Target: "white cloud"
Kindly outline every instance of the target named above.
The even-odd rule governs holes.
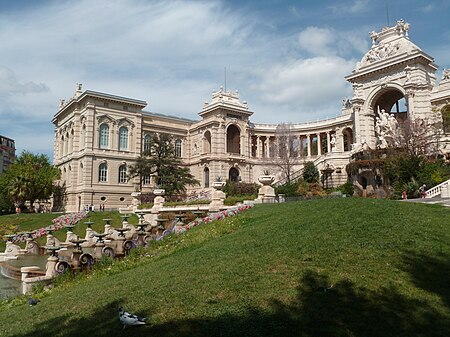
[[[358,13],[369,10],[368,9],[368,5],[369,7],[370,0],[355,0],[353,4],[351,6],[349,10],[352,13]]]
[[[47,154],[52,155],[53,149],[52,118],[57,109],[59,99],[66,99],[72,96],[77,82],[84,83],[84,88],[124,96],[146,100],[150,111],[196,119],[204,101],[210,99],[211,92],[223,83],[223,67],[228,69],[228,89],[239,89],[242,99],[248,101],[255,114],[252,119],[256,122],[292,116],[293,123],[311,118],[311,113],[318,117],[339,112],[341,99],[350,93],[344,78],[354,68],[353,54],[361,54],[368,48],[367,32],[337,30],[333,28],[316,26],[305,27],[298,35],[277,28],[265,29],[270,24],[255,12],[244,9],[231,9],[227,2],[215,1],[146,1],[138,0],[96,1],[82,0],[58,2],[51,1],[50,5],[34,6],[32,10],[23,10],[11,16],[0,13],[2,50],[0,61],[0,113],[3,127],[15,130],[13,134],[19,147],[41,151],[47,138]],[[36,125],[28,128],[19,122],[25,118]],[[304,13],[291,6],[290,12],[293,17]],[[34,141],[36,132],[40,135],[39,142]]]
[[[328,10],[329,8],[333,13],[334,14],[346,14],[350,13],[353,14],[357,14],[368,11],[370,7],[370,4],[371,0],[356,0],[351,3],[347,2],[342,2],[338,4],[340,5],[334,5],[328,6]]]
[[[0,97],[9,97],[20,94],[21,95],[25,95],[29,93],[34,93],[45,92],[50,91],[46,84],[40,83],[35,83],[31,81],[25,82],[21,82],[17,77],[15,73],[10,68],[0,66]]]
[[[299,33],[298,38],[299,46],[310,54],[315,56],[336,55],[347,57],[356,51],[362,54],[368,50],[368,43],[367,38],[368,34],[363,33],[360,28],[358,31],[349,31],[343,30],[337,31],[330,28],[322,28],[314,26],[309,26]]]
[[[332,54],[333,52],[330,47],[333,41],[333,35],[330,29],[316,27],[310,26],[304,30],[299,33],[298,40],[300,47],[312,54],[317,55],[325,55]]]
[[[436,7],[435,3],[428,3],[427,5],[420,8],[420,11],[424,13],[429,13],[435,10],[436,8]]]
[[[346,60],[342,58],[333,56],[330,57],[320,56],[307,59],[294,60],[286,64],[279,64],[274,66],[264,74],[262,84],[258,87],[261,92],[261,97],[268,102],[278,104],[289,106],[300,114],[310,113],[312,111],[316,111],[323,116],[326,113],[330,113],[331,111],[321,111],[324,107],[335,106],[335,114],[339,113],[340,103],[343,96],[350,94],[350,87],[343,78],[350,73],[354,66],[354,60]]]

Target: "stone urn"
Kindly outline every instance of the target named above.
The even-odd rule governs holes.
[[[271,185],[274,181],[275,180],[275,176],[271,175],[263,175],[259,177],[258,176],[258,181],[263,185],[258,191],[258,196],[257,200],[260,202],[265,203],[271,203],[275,202],[275,191],[273,187]]]
[[[153,192],[154,194],[158,196],[162,196],[165,195],[165,190],[160,188],[156,189]]]
[[[212,183],[212,187],[216,190],[222,191],[224,188],[226,184],[226,182],[224,181],[216,181]]]
[[[226,197],[226,195],[223,191],[224,188],[226,183],[225,181],[216,181],[212,183],[213,190],[211,203],[209,205],[209,211],[212,212],[218,212],[224,205],[224,201]]]
[[[258,177],[258,181],[264,186],[269,186],[274,182],[275,178],[275,176],[271,175],[263,175]]]

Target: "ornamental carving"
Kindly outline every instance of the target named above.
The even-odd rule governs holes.
[[[367,53],[365,59],[362,61],[365,62],[372,63],[383,60],[398,53],[400,47],[398,43],[393,44],[391,43],[387,43],[385,44],[381,44],[377,46],[375,46]]]

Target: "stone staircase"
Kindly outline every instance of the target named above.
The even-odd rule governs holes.
[[[439,196],[443,198],[450,198],[450,179],[446,181],[445,181],[438,185],[433,187],[426,191],[426,198],[433,198]]]

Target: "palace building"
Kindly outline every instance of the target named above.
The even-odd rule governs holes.
[[[14,161],[15,157],[15,143],[13,139],[0,135],[0,174],[6,171],[7,170],[9,165]]]
[[[324,183],[329,187],[344,184],[348,177],[345,168],[355,153],[365,148],[375,149],[395,145],[395,133],[406,121],[420,118],[442,127],[437,130],[436,143],[443,154],[450,153],[450,71],[444,70],[442,80],[437,84],[435,74],[438,68],[431,57],[410,41],[408,34],[409,25],[400,19],[395,26],[371,33],[372,47],[346,78],[353,86],[353,98],[343,101],[341,113],[338,117],[309,123],[282,123],[275,125],[257,123],[252,120],[254,113],[247,102],[241,100],[239,94],[220,90],[213,92],[211,100],[203,105],[197,121],[148,112],[145,101],[83,89],[80,83],[73,97],[61,103],[53,119],[55,127],[54,158],[62,173],[61,182],[66,188],[65,211],[76,211],[90,204],[97,206],[103,204],[108,208],[126,207],[131,204],[131,195],[138,187],[138,181],[127,181],[127,169],[144,150],[148,149],[150,135],[166,133],[174,136],[176,153],[202,185],[190,188],[198,192],[209,190],[212,182],[218,176],[235,181],[253,182],[268,169],[276,176],[276,182],[280,184],[286,181],[286,172],[281,169],[283,161],[289,161],[291,179],[300,176],[305,162],[312,161],[322,174]],[[150,178],[144,181],[142,192],[150,192],[154,187]]]

